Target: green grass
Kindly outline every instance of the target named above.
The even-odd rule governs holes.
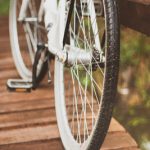
[[[0,16],[4,15],[8,15],[9,5],[9,0],[0,0]]]

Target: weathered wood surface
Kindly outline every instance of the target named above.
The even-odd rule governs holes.
[[[126,26],[128,27],[136,30],[150,36],[150,0],[118,0],[119,4],[120,18],[121,23]]]
[[[56,121],[55,113],[54,100],[53,85],[48,86],[44,84],[37,90],[30,93],[9,93],[6,88],[6,82],[8,78],[17,78],[18,76],[14,66],[11,54],[10,49],[8,34],[8,24],[6,18],[0,18],[0,150],[64,150],[60,139]],[[137,145],[133,138],[129,135],[123,127],[114,119],[112,119],[111,125],[109,129],[109,132],[103,145],[102,150],[116,150],[127,149],[138,150]]]
[[[129,1],[137,3],[140,3],[146,5],[150,5],[150,0],[129,0]]]

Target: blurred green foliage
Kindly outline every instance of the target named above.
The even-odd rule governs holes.
[[[0,0],[0,15],[7,15],[8,14],[9,6],[9,0]]]
[[[130,91],[129,95],[125,96],[122,96],[124,95],[118,97],[118,104],[114,112],[115,117],[122,123],[125,127],[134,137],[140,145],[141,149],[145,150],[149,150],[149,148],[146,148],[144,143],[150,143],[150,128],[149,130],[150,124],[150,71],[150,38],[145,35],[126,28],[122,28],[121,37],[121,56],[120,71],[120,75],[129,67],[131,68],[132,72],[130,79],[131,81],[128,85],[128,87],[127,87]]]
[[[122,28],[121,37],[122,41],[121,46],[121,66],[127,67],[125,66],[130,65],[131,65],[135,67],[140,64],[141,61],[144,61],[141,59],[148,59],[150,50],[150,42],[149,38],[145,35],[137,32],[133,32],[133,30],[129,30],[125,29]]]
[[[138,94],[146,107],[150,108],[150,66],[150,37],[149,39],[146,35],[136,32],[132,31],[134,30],[125,29],[123,31],[122,29],[121,40],[122,38],[121,49],[121,70],[123,70],[130,66],[132,67],[134,73],[133,76],[133,87],[136,88]]]

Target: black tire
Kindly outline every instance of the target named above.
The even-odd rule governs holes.
[[[119,69],[120,49],[120,30],[118,12],[118,8],[116,0],[104,0],[103,2],[104,2],[106,7],[107,21],[106,19],[107,25],[107,31],[106,35],[107,39],[107,57],[105,67],[106,65],[105,81],[104,85],[103,100],[101,112],[98,118],[95,130],[92,137],[89,145],[87,149],[90,150],[99,150],[102,145],[108,130],[112,116],[112,114],[116,99],[117,88]]]
[[[67,72],[64,67],[56,60],[55,65],[56,63],[55,72],[56,70],[55,85],[56,107],[56,109],[58,125],[62,141],[66,149],[71,149],[95,150],[99,150],[103,143],[107,133],[110,123],[112,117],[113,109],[114,108],[117,89],[118,78],[119,70],[120,46],[120,30],[118,13],[118,9],[116,0],[101,0],[102,4],[103,4],[104,12],[101,17],[105,17],[105,30],[102,34],[106,37],[101,39],[103,39],[101,45],[106,45],[104,46],[105,52],[105,62],[104,66],[105,66],[102,94],[99,98],[102,102],[99,109],[96,121],[92,130],[90,134],[85,141],[81,142],[83,143],[78,142],[78,140],[73,133],[68,131],[67,123],[65,122],[69,122],[69,117],[67,113],[67,109],[61,109],[62,105],[63,105],[67,108],[67,104],[65,102],[67,102],[67,88],[63,88],[67,85],[61,86],[60,87],[62,80],[66,81],[68,78],[69,79]],[[66,101],[61,103],[61,94],[64,94],[65,100],[63,98],[62,101]],[[68,80],[68,91],[71,87],[71,85],[69,81]],[[76,146],[78,148],[73,148],[72,145]],[[66,33],[67,33],[68,25],[65,32]],[[66,72],[66,80],[65,79],[65,70]],[[73,83],[73,87],[77,84]],[[71,138],[70,134],[70,132],[73,136]],[[66,38],[68,34],[64,34],[67,35],[63,38]],[[67,115],[64,118],[63,114]],[[80,82],[81,78],[77,81]],[[67,42],[63,44],[69,43],[69,42],[65,41]],[[62,69],[64,71],[59,71]],[[83,94],[83,98],[84,100],[84,96]],[[74,141],[72,140],[74,137]],[[64,91],[62,92],[59,91]],[[68,120],[65,119],[67,118]],[[77,145],[79,144],[80,146]]]
[[[41,58],[41,56],[42,50],[38,50],[35,55],[35,57],[32,70],[32,79],[33,87],[32,87],[34,90],[38,87],[40,83],[44,78],[48,70],[48,61],[49,61],[51,60],[46,60],[45,63],[44,61],[41,67],[40,71],[37,76],[37,66],[39,62],[39,61]]]

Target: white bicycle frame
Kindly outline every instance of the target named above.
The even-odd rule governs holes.
[[[75,47],[68,46],[63,47],[63,41],[65,28],[66,18],[65,12],[66,0],[60,0],[59,5],[58,4],[57,0],[41,0],[41,3],[39,12],[38,17],[38,21],[41,21],[42,16],[44,15],[45,28],[46,28],[48,32],[47,37],[48,35],[48,50],[53,54],[58,57],[58,58],[61,62],[65,62],[67,59],[68,57],[68,61],[71,65],[72,64],[78,59],[79,63],[81,60],[83,64],[84,63],[88,64],[92,59],[92,53],[90,52],[85,51]],[[89,0],[86,0],[89,8],[93,8],[90,10],[94,10],[89,12],[90,13],[93,31],[96,36],[95,37],[95,46],[100,52],[101,53],[102,51],[100,46],[100,42],[98,34],[98,27],[95,19],[96,15],[95,9],[94,8],[94,2]],[[30,0],[23,0],[18,20],[20,21],[24,21],[25,19],[28,21],[37,21],[37,18],[26,18],[26,11],[28,7]],[[71,49],[71,51],[65,52],[69,49]]]

